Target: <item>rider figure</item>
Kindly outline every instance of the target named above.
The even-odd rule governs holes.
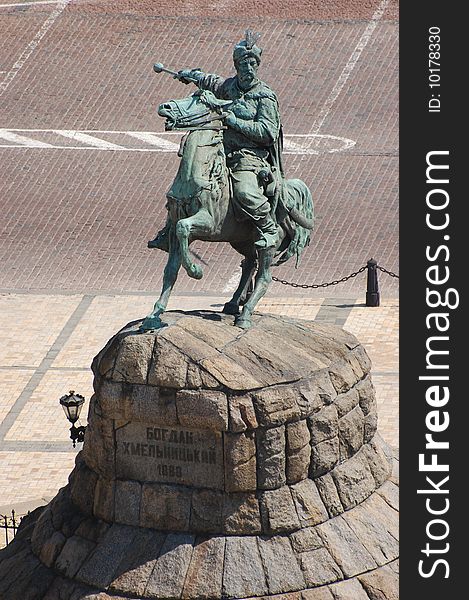
[[[176,77],[185,83],[195,82],[199,88],[212,91],[217,98],[233,101],[225,121],[227,128],[224,132],[224,142],[227,165],[230,171],[233,188],[235,215],[241,220],[247,217],[255,222],[260,235],[255,245],[265,249],[276,245],[278,239],[277,226],[271,215],[271,206],[265,194],[261,176],[278,170],[277,177],[283,175],[280,163],[280,121],[278,101],[275,93],[257,77],[262,50],[255,42],[257,38],[248,30],[245,39],[236,45],[233,52],[233,59],[236,72],[236,76],[226,79],[214,74],[206,74],[198,70],[181,70]]]

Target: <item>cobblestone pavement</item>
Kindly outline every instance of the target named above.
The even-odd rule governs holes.
[[[231,51],[248,26],[262,32],[263,60],[260,76],[278,92],[286,137],[285,165],[288,177],[301,177],[312,190],[317,218],[313,239],[296,271],[288,264],[276,270],[276,277],[303,283],[324,283],[356,271],[372,257],[389,270],[398,272],[397,39],[398,17],[396,0],[298,0],[294,2],[233,0],[174,2],[167,0],[62,0],[57,2],[0,0],[0,399],[0,513],[10,506],[27,508],[55,494],[71,470],[75,455],[58,398],[72,388],[89,398],[92,389],[90,361],[109,336],[128,321],[146,315],[160,288],[165,255],[145,248],[165,219],[164,197],[177,168],[177,136],[166,135],[155,110],[160,102],[188,94],[190,89],[150,69],[157,60],[171,68],[198,67],[225,75],[231,74]],[[353,332],[365,344],[373,361],[373,377],[378,395],[381,434],[397,446],[397,376],[398,279],[380,273],[382,307],[373,309],[363,307],[366,273],[338,286],[309,291],[273,283],[261,310],[337,323]],[[226,245],[192,244],[206,275],[198,282],[180,275],[171,307],[216,307],[234,288],[239,269],[239,256]]]
[[[189,94],[193,88],[152,72],[152,63],[159,60],[171,68],[196,66],[228,76],[232,73],[231,50],[249,25],[262,33],[263,59],[260,76],[278,92],[286,140],[285,166],[288,177],[301,177],[312,190],[317,220],[312,240],[296,272],[290,263],[275,270],[277,277],[303,283],[325,283],[356,271],[372,257],[389,270],[398,271],[397,146],[397,65],[398,37],[397,6],[395,0],[262,2],[201,2],[78,0],[12,6],[15,2],[0,0],[0,173],[0,210],[3,217],[0,229],[0,291],[154,291],[160,287],[165,256],[145,246],[165,221],[165,194],[177,170],[177,136],[163,135],[164,123],[154,112],[160,102]],[[176,293],[220,293],[238,267],[240,258],[229,245],[192,244],[206,271],[202,282],[180,276]],[[343,284],[340,293],[358,296],[363,290],[363,277]],[[269,293],[273,296],[312,296],[301,289],[287,290],[275,283]],[[390,297],[397,296],[397,279],[383,279],[383,291]]]

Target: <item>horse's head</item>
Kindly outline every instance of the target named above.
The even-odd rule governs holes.
[[[213,93],[205,90],[198,90],[189,97],[177,100],[171,100],[161,104],[158,109],[158,114],[166,119],[165,126],[165,130],[182,130],[200,127],[218,120],[221,121],[224,116],[223,108],[232,103],[231,102],[218,99]]]

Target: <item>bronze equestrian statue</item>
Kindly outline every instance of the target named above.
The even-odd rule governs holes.
[[[309,241],[314,219],[313,201],[308,187],[300,179],[286,180],[282,164],[282,131],[276,94],[256,77],[262,52],[256,43],[256,37],[248,31],[245,39],[235,46],[233,54],[236,76],[228,79],[194,70],[169,71],[159,64],[154,65],[155,72],[167,71],[184,83],[195,82],[199,89],[188,98],[166,102],[160,105],[157,113],[166,119],[166,130],[187,130],[178,153],[181,159],[177,175],[167,195],[168,218],[165,226],[147,246],[169,252],[161,294],[152,311],[140,326],[143,331],[163,326],[160,316],[165,310],[181,264],[191,277],[199,279],[203,276],[201,267],[193,263],[189,254],[189,244],[195,240],[229,242],[234,249],[244,256],[240,283],[231,300],[225,304],[223,312],[236,315],[235,325],[242,328],[251,327],[251,315],[272,279],[270,269],[274,259],[279,265],[295,254],[297,262],[302,251]]]

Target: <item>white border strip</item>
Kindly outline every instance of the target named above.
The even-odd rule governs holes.
[[[358,42],[349,59],[341,73],[335,85],[314,122],[310,132],[311,133],[317,134],[321,128],[329,114],[336,100],[347,82],[361,55],[368,43],[377,25],[382,18],[390,0],[382,0],[380,5],[373,15],[370,21]]]
[[[7,141],[22,145],[22,146],[32,148],[52,148],[51,144],[23,136],[17,134],[7,130],[0,129],[0,139],[3,139]],[[4,147],[4,145],[0,143],[0,147]]]
[[[42,148],[68,150],[97,150],[137,152],[177,152],[180,144],[171,141],[175,135],[182,136],[184,132],[167,132],[163,133],[122,131],[75,130],[33,129],[0,129],[0,150],[4,148]],[[352,148],[356,142],[342,137],[324,134],[285,134],[285,140],[284,153],[301,155],[310,154],[319,154],[341,152]],[[51,133],[72,140],[81,145],[68,145],[55,141],[55,143],[46,142],[36,138],[45,133]],[[112,134],[119,137],[111,142],[91,134]],[[130,138],[140,140],[147,146],[141,147],[129,146]],[[14,144],[2,143],[3,139]],[[327,142],[322,145],[321,140]]]
[[[97,150],[137,152],[177,152],[180,144],[170,141],[176,136],[181,137],[185,132],[167,132],[163,133],[107,130],[79,130],[31,129],[0,129],[0,150],[4,148],[33,148],[72,150]],[[346,138],[325,134],[285,134],[284,154],[292,154],[305,155],[341,152],[352,148],[356,142]],[[37,139],[43,133],[51,133],[72,140],[81,145],[71,145],[47,142]],[[129,146],[130,138],[140,140],[147,146],[141,147]],[[96,134],[113,134],[115,141],[108,141],[96,136]],[[2,139],[13,144],[2,143]],[[321,140],[325,140],[326,144],[321,144]]]
[[[85,144],[96,148],[112,150],[126,150],[123,146],[100,139],[85,133],[73,130],[53,130],[55,133],[67,138],[71,139],[77,142]]]
[[[39,0],[37,1],[18,3],[0,4],[0,9],[3,8],[30,7],[31,6],[39,5],[58,4],[60,0]]]
[[[34,37],[24,50],[11,69],[0,83],[0,97],[4,93],[31,55],[47,32],[52,26],[71,0],[61,0],[57,3],[58,5],[45,21]]]
[[[164,139],[160,137],[153,133],[145,132],[127,132],[127,134],[131,136],[150,145],[155,146],[160,149],[170,151],[179,151],[179,145],[172,142]]]

